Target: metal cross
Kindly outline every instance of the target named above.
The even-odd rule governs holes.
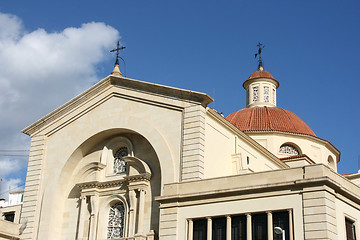
[[[259,60],[258,60],[259,62],[258,68],[259,66],[259,68],[262,67],[262,61],[261,54],[262,50],[265,46],[261,43],[259,42],[257,46],[258,47],[258,51],[255,55],[255,57],[256,59],[258,55],[259,56]]]
[[[120,44],[118,40],[117,44],[117,48],[114,49],[109,52],[115,52],[116,50],[116,59],[115,66],[116,64],[119,65],[119,60],[118,62],[119,56],[119,51],[124,49],[127,47],[123,46],[120,47]]]

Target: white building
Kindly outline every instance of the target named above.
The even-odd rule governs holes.
[[[357,174],[348,176],[349,180],[338,174],[336,165],[340,159],[340,152],[328,141],[320,138],[294,113],[276,106],[276,99],[279,82],[260,66],[244,83],[247,94],[247,107],[225,117],[206,106],[214,100],[206,94],[122,77],[117,65],[111,75],[105,78],[78,96],[23,130],[32,138],[22,214],[29,221],[21,239],[55,240],[60,239],[148,239],[176,240],[231,239],[281,239],[281,235],[274,233],[275,228],[284,230],[285,239],[354,239],[360,236],[360,188],[352,182],[358,179]]]

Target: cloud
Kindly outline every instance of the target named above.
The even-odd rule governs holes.
[[[101,78],[97,74],[97,66],[108,57],[112,57],[108,53],[119,38],[119,32],[111,26],[98,22],[85,23],[78,27],[70,27],[57,32],[48,32],[44,29],[40,29],[30,32],[26,31],[23,23],[18,17],[10,14],[0,13],[0,145],[0,149],[29,149],[29,138],[19,131],[25,127],[63,104]],[[17,178],[16,173],[20,172],[18,168],[26,166],[26,159],[5,159],[0,154],[0,178],[12,174],[11,178]]]

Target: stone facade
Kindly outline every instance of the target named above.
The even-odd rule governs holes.
[[[218,239],[230,240],[238,226],[246,228],[246,240],[256,238],[255,226],[259,226],[268,240],[278,239],[273,227],[285,226],[288,239],[346,239],[345,224],[351,223],[359,238],[360,221],[360,188],[351,181],[336,173],[336,164],[339,160],[340,152],[328,142],[313,136],[282,132],[259,132],[246,134],[227,121],[223,116],[207,106],[213,99],[206,94],[144,82],[123,77],[118,73],[105,78],[83,93],[22,131],[31,136],[32,140],[22,213],[22,222],[27,219],[27,226],[20,239],[64,239],[93,240],[97,239],[186,240],[209,239],[215,234],[219,234]],[[301,155],[295,156],[278,152],[283,143],[292,143],[301,148]],[[200,222],[206,234],[199,238]],[[233,225],[238,221],[240,225]]]

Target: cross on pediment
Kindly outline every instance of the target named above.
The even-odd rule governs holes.
[[[114,49],[109,52],[116,52],[116,60],[115,65],[119,65],[119,54],[120,50],[122,50],[126,48],[125,46],[120,46],[119,40],[117,43],[117,48]]]

